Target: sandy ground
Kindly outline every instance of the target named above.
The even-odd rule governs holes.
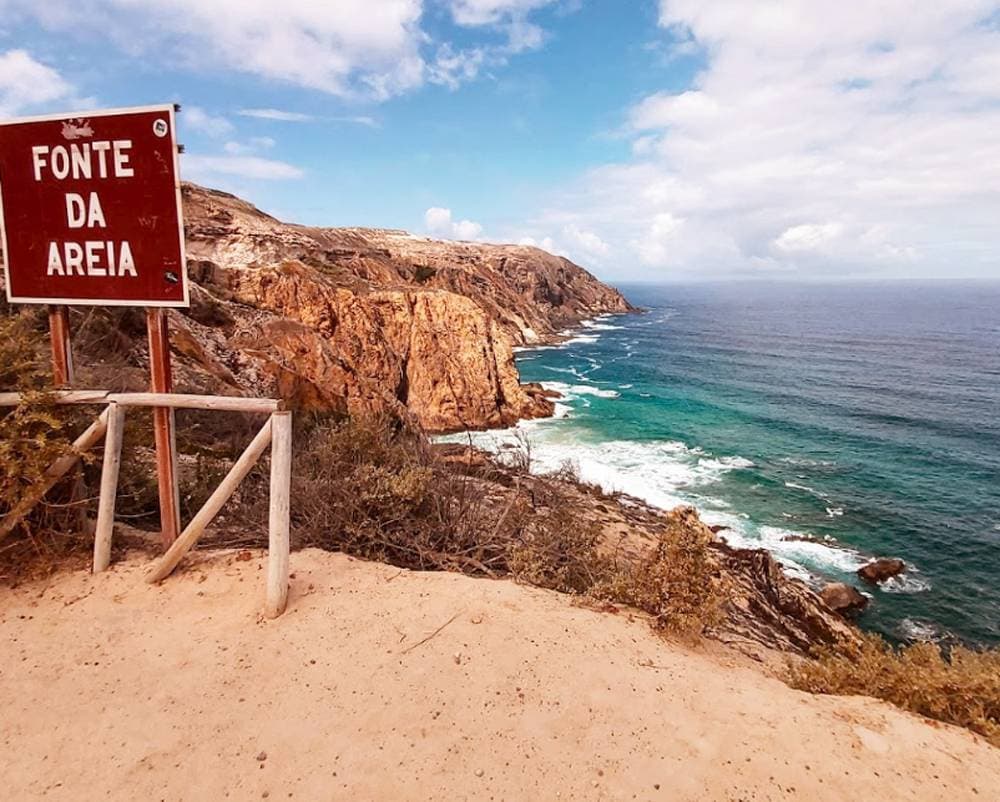
[[[653,635],[643,620],[575,607],[567,597],[515,585],[446,574],[413,573],[308,550],[292,555],[293,585],[289,612],[270,622],[258,616],[263,589],[262,558],[239,561],[231,555],[204,557],[155,589],[141,582],[146,561],[129,561],[96,578],[82,572],[0,594],[0,797],[6,800],[440,799],[511,800],[841,800],[863,796],[886,800],[1000,800],[1000,752],[966,731],[927,722],[878,702],[857,698],[814,697],[796,692],[727,653],[668,644]]]

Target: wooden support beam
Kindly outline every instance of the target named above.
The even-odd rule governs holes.
[[[272,413],[282,408],[282,402],[273,399],[177,394],[145,393],[110,393],[107,398],[126,406],[157,406],[178,409],[195,409],[252,413]]]
[[[76,465],[82,453],[93,447],[104,435],[107,429],[108,411],[106,408],[100,415],[73,443],[73,452],[57,459],[46,471],[41,481],[27,489],[24,496],[0,522],[0,540],[9,534],[57,482]]]
[[[56,404],[82,404],[105,405],[109,402],[109,391],[103,390],[58,390],[47,393]],[[25,398],[21,393],[13,392],[1,392],[0,397],[0,407],[18,406]]]
[[[124,408],[113,402],[108,407],[107,431],[105,438],[99,504],[94,547],[93,572],[98,573],[106,570],[110,563],[117,488],[119,476],[124,428]]]
[[[162,544],[166,548],[176,540],[180,530],[179,492],[174,408],[158,406],[153,408],[153,424],[156,455]],[[152,392],[169,394],[173,393],[167,312],[162,308],[146,308],[148,334],[151,387]]]
[[[276,412],[271,419],[272,436],[270,489],[268,566],[265,614],[272,619],[278,616],[286,609],[289,579],[290,528],[290,491],[292,444],[292,412]]]
[[[64,388],[72,386],[74,379],[74,368],[71,345],[69,319],[69,307],[64,305],[49,305],[48,310],[54,383],[57,388]]]
[[[270,443],[272,430],[271,418],[269,419],[203,506],[190,522],[185,530],[173,543],[147,577],[147,582],[154,583],[161,581],[171,573],[183,557],[196,542],[227,501]]]
[[[129,393],[114,393],[104,390],[73,390],[71,391],[54,391],[49,394],[56,404],[95,405],[105,405],[113,401],[124,407],[168,407],[176,409],[199,409],[203,410],[269,414],[283,409],[283,402],[275,399],[164,393],[139,392]],[[23,398],[22,394],[14,392],[1,392],[0,397],[0,407],[16,406],[22,402]]]

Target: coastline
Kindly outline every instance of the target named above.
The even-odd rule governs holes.
[[[749,517],[739,510],[714,509],[692,501],[687,495],[668,496],[648,486],[646,465],[638,465],[640,475],[630,478],[599,457],[593,458],[594,447],[572,442],[559,446],[557,453],[548,459],[535,442],[529,446],[535,469],[539,474],[554,473],[570,462],[581,479],[609,493],[620,493],[664,514],[679,506],[694,506],[700,517],[726,546],[737,549],[762,549],[770,553],[788,577],[802,581],[817,593],[826,585],[839,581],[844,574],[851,575],[880,555],[866,552],[829,536],[821,538],[792,529],[762,526],[752,534],[742,529]],[[538,381],[547,393],[556,393],[553,415],[537,418],[522,418],[510,427],[448,434],[433,438],[437,442],[469,442],[504,462],[536,434],[559,422],[572,427],[573,403],[589,397],[620,398],[619,390],[587,386],[588,377],[575,374],[576,384],[560,381]],[[638,307],[626,313],[603,313],[559,332],[557,337],[537,344],[514,347],[519,376],[524,361],[532,361],[532,353],[557,350],[596,343],[604,332],[622,329],[613,320],[649,311]],[[721,475],[755,466],[753,462],[739,456],[714,456],[686,443],[668,442],[660,445],[668,451],[691,456]],[[884,593],[923,593],[932,587],[913,563],[906,561],[905,573],[878,586]],[[954,637],[935,622],[904,619],[900,641],[945,641]],[[599,452],[623,447],[621,442],[595,444]],[[832,519],[844,514],[841,508],[827,507],[827,515]],[[859,590],[871,603],[875,594],[862,583]],[[828,572],[813,567],[818,564],[833,569]],[[803,484],[802,492],[816,492]],[[631,385],[621,385],[620,390],[631,389]]]

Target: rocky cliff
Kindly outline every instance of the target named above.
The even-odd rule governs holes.
[[[316,228],[284,224],[234,196],[188,184],[183,189],[189,265],[194,286],[191,312],[173,315],[176,349],[195,367],[240,392],[278,394],[293,398],[303,407],[353,413],[406,410],[430,431],[506,426],[520,418],[550,415],[553,403],[539,386],[521,385],[514,362],[513,346],[551,340],[563,329],[600,314],[631,311],[623,296],[568,260],[531,247],[431,240],[395,230]]]

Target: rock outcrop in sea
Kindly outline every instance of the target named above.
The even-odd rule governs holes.
[[[904,572],[906,566],[903,560],[896,558],[887,558],[881,557],[869,563],[857,570],[857,575],[862,579],[871,584],[879,584]]]
[[[429,432],[508,426],[519,419],[551,415],[552,402],[538,385],[521,385],[514,360],[514,346],[549,341],[567,327],[601,314],[631,311],[623,296],[568,260],[533,247],[433,240],[396,230],[353,228],[314,228],[283,223],[234,196],[185,183],[183,190],[188,256],[193,287],[191,313],[173,315],[175,349],[222,383],[241,393],[274,394],[293,399],[303,408],[348,413],[408,412]]]

